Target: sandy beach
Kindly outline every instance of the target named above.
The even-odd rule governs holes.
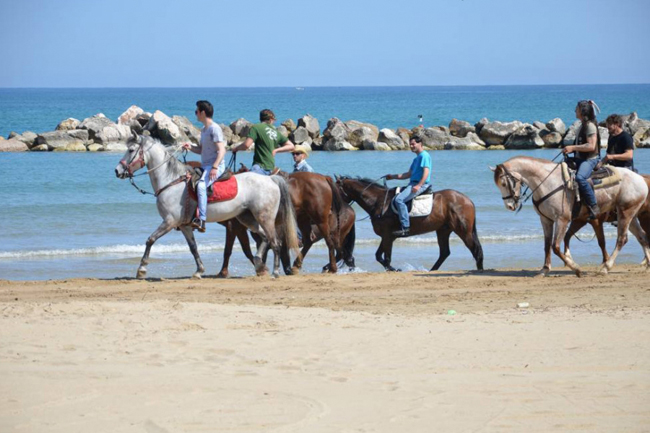
[[[332,432],[547,432],[551,431],[650,432],[650,277],[637,266],[618,266],[608,277],[597,276],[591,267],[580,280],[562,268],[547,278],[533,278],[534,270],[493,270],[482,273],[450,272],[377,273],[269,278],[129,280],[0,281],[0,431],[7,432]]]

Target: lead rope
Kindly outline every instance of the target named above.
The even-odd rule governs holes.
[[[517,214],[522,208],[524,203],[530,199],[536,191],[551,175],[561,164],[559,162],[540,183],[540,184],[531,191],[521,202],[516,212]],[[552,159],[551,162],[555,162],[556,159],[564,153],[562,151]],[[530,189],[526,183],[526,188],[522,194],[522,197],[526,195],[528,190]]]

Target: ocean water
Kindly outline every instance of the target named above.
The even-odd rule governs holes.
[[[0,89],[0,132],[31,130],[37,132],[53,129],[60,120],[69,117],[83,118],[101,112],[114,119],[133,103],[151,111],[159,108],[169,114],[192,116],[195,100],[205,98],[217,103],[216,120],[227,123],[241,116],[254,120],[260,108],[272,107],[280,119],[297,117],[308,112],[320,118],[322,126],[327,118],[355,119],[390,127],[416,125],[418,113],[424,115],[426,124],[446,124],[454,117],[474,122],[485,116],[492,119],[548,120],[559,115],[569,124],[576,99],[595,98],[605,113],[637,111],[641,117],[650,118],[650,86],[561,86],[410,88],[220,89]],[[80,277],[113,278],[134,276],[147,238],[160,223],[154,197],[141,195],[126,181],[115,178],[114,169],[122,155],[114,153],[0,153],[0,279],[54,279]],[[543,261],[543,237],[539,219],[529,202],[518,215],[506,210],[488,167],[521,154],[550,159],[556,157],[558,150],[527,151],[432,151],[433,169],[432,179],[436,189],[452,188],[467,194],[476,204],[478,234],[483,245],[486,268],[539,268]],[[414,154],[405,152],[314,152],[308,160],[318,173],[374,177],[407,170]],[[188,277],[194,272],[195,264],[182,235],[174,230],[154,244],[148,269],[150,277]],[[397,241],[393,253],[393,265],[405,270],[428,270],[438,258],[438,247],[434,233]],[[356,272],[375,272],[384,270],[373,258],[379,242],[364,211],[357,207]],[[225,233],[222,227],[212,223],[205,234],[196,234],[207,276],[216,274],[221,266]],[[599,264],[600,251],[589,227],[579,234],[584,241],[572,240],[572,253],[579,264]],[[451,253],[441,270],[475,269],[473,257],[459,240],[452,234]],[[327,260],[327,250],[322,242],[313,247],[305,261],[304,272],[319,272]],[[231,275],[253,275],[253,269],[236,245],[230,265]],[[619,255],[619,262],[640,263],[643,252],[633,238]],[[650,151],[642,149],[635,153],[637,169],[650,174]],[[279,168],[291,171],[291,155],[281,154],[277,161]],[[613,250],[614,229],[607,226],[608,250]],[[250,165],[252,154],[238,154],[238,161]],[[147,177],[139,177],[138,184],[150,190]],[[556,268],[562,264],[554,257],[552,265]]]
[[[22,132],[28,130],[38,133],[53,130],[60,121],[69,117],[83,119],[101,112],[114,120],[133,103],[148,111],[160,110],[169,115],[183,115],[194,121],[195,102],[200,99],[210,100],[215,106],[215,121],[229,124],[240,117],[256,122],[260,109],[272,108],[280,121],[289,118],[296,119],[307,113],[314,115],[324,129],[328,119],[335,117],[345,120],[357,120],[371,123],[383,128],[412,127],[418,124],[418,115],[423,114],[425,126],[448,125],[452,117],[474,123],[484,117],[504,121],[519,120],[531,123],[536,120],[545,122],[558,116],[568,124],[574,121],[574,108],[579,99],[594,99],[605,114],[637,112],[641,118],[650,118],[650,84],[635,85],[469,86],[431,87],[364,87],[282,88],[223,88],[67,89],[0,89],[0,135],[7,136],[11,131]]]

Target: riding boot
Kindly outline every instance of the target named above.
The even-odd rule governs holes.
[[[594,204],[589,206],[588,205],[588,209],[589,215],[588,220],[592,220],[597,219],[598,215],[600,214],[600,210],[598,204]]]

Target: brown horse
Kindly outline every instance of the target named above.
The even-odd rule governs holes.
[[[279,172],[287,181],[299,228],[302,235],[303,249],[291,268],[289,252],[283,248],[281,255],[282,264],[286,274],[296,273],[301,269],[304,258],[314,243],[322,239],[326,242],[329,252],[329,263],[323,267],[323,271],[337,273],[338,262],[342,260],[349,268],[354,268],[355,264],[353,253],[355,241],[355,231],[354,224],[356,216],[354,210],[342,200],[339,191],[330,177],[315,173],[300,172],[290,174]],[[237,222],[233,222],[227,230],[226,243],[224,253],[224,265],[219,275],[224,277],[228,275],[227,267],[235,238],[239,239],[244,253],[249,260],[253,257],[245,228]],[[243,163],[237,173],[248,171]]]
[[[617,220],[616,213],[601,214],[597,219],[591,221],[587,221],[586,216],[572,221],[564,238],[564,254],[570,256],[569,244],[572,236],[585,226],[589,222],[592,226],[602,253],[603,263],[607,262],[610,257],[606,249],[606,243],[602,225],[606,222],[613,222]],[[646,235],[646,242],[650,243],[650,194],[648,194],[644,203],[637,214],[637,218],[644,233],[640,233],[636,231],[632,231],[642,245],[642,243],[638,236]],[[641,175],[648,186],[650,191],[650,175]]]
[[[444,190],[434,192],[432,211],[427,217],[411,218],[410,234],[415,235],[436,231],[440,252],[440,256],[430,271],[437,271],[450,254],[449,243],[449,237],[452,232],[456,233],[465,244],[474,257],[478,270],[483,270],[483,250],[477,235],[476,224],[475,207],[472,201],[462,193],[452,190]],[[395,189],[388,189],[367,179],[344,177],[337,177],[337,183],[345,201],[356,201],[370,216],[375,233],[381,237],[381,243],[376,252],[376,259],[387,271],[399,271],[391,266],[391,259],[393,243],[396,238],[392,233],[400,228],[398,216],[392,211],[390,204],[395,195]]]

